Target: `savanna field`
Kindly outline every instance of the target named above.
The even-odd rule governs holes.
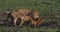
[[[6,20],[8,14],[5,14],[5,11],[9,11],[10,12],[17,9],[24,8],[34,10],[38,10],[39,11],[41,16],[44,20],[44,21],[40,26],[39,28],[23,27],[21,29],[20,27],[8,26],[0,23],[0,32],[60,32],[60,0],[0,0],[0,22],[4,21],[3,22],[5,21],[3,20]],[[10,22],[10,19],[9,20]],[[8,24],[9,24],[9,23],[8,22]]]

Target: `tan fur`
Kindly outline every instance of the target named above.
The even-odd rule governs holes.
[[[25,20],[26,21],[30,21],[31,19],[31,23],[35,25],[33,26],[37,26],[38,25],[38,27],[40,23],[38,22],[42,22],[41,23],[43,22],[39,20],[41,19],[37,20],[34,19],[40,18],[39,17],[39,12],[38,11],[34,11],[32,12],[31,10],[27,9],[19,9],[17,10],[12,12],[10,15],[13,17],[14,25],[16,25],[16,23],[17,19],[21,18],[21,21],[20,26],[21,24],[21,27]],[[32,13],[32,17],[31,15]],[[31,13],[31,14],[30,15],[30,13]],[[27,15],[28,15],[28,16],[27,17]],[[37,24],[37,23],[38,23],[39,24]]]
[[[20,19],[22,20],[20,26],[23,26],[21,25],[25,23],[23,22],[31,21],[31,24],[35,27],[39,26],[43,21],[44,20],[40,17],[36,20],[32,18],[29,16],[25,16]]]
[[[31,19],[31,22],[34,26],[35,27],[39,26],[43,21],[43,20],[40,16],[37,20],[33,19]]]
[[[18,12],[14,12],[10,14],[13,16],[14,25],[16,25],[16,23],[17,19],[22,17],[23,16],[17,13]]]
[[[21,25],[25,23],[23,22],[27,22],[31,20],[31,17],[29,16],[23,16],[25,17],[21,17],[21,21],[20,26],[23,26]]]
[[[39,12],[37,11],[33,11],[32,14],[32,18],[36,19],[39,18]]]
[[[29,19],[34,26],[35,27],[40,25],[43,21],[43,20],[40,16],[38,11],[33,11],[32,14],[33,17],[30,16],[32,15],[26,16],[25,16],[21,18],[23,23],[21,24],[19,25],[21,25],[26,21],[28,20],[29,22]],[[35,17],[36,17],[36,18],[35,19]],[[38,20],[35,20],[36,19]]]
[[[18,12],[18,13],[23,15],[24,16],[25,16],[31,13],[31,10],[27,9],[20,9],[16,11]]]
[[[31,19],[31,23],[35,28],[37,25],[37,21],[33,19]]]
[[[38,17],[40,18],[37,20],[37,26],[39,26],[44,20],[43,21],[42,17]]]
[[[16,23],[17,19],[27,15],[32,12],[30,11],[32,10],[26,9],[18,9],[20,10],[13,11],[10,15],[13,17],[14,25],[16,25]]]

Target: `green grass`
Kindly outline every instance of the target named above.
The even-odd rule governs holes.
[[[35,10],[39,10],[41,16],[43,17],[44,21],[45,22],[49,22],[47,23],[51,22],[49,21],[56,22],[58,23],[56,24],[60,26],[60,0],[0,0],[0,11],[10,11],[22,8],[26,8]],[[0,28],[0,32],[5,32],[9,30],[10,28],[10,32],[26,32],[24,31],[29,32],[35,32],[39,31],[37,32],[41,31],[52,32],[60,32],[59,30],[60,30],[56,25],[55,29],[54,27],[50,28],[46,27],[36,28],[28,28],[30,27],[23,28],[11,27],[8,28],[4,26],[1,26]],[[5,20],[4,16],[3,18],[0,18],[1,19],[3,20],[4,18]],[[48,17],[45,16],[50,16]],[[7,10],[8,9],[10,10]]]
[[[13,27],[12,26],[10,27],[1,26],[0,28],[0,32],[40,32],[38,31],[47,32],[60,32],[59,30],[55,28],[55,29],[45,27],[37,28],[25,27],[25,28]]]

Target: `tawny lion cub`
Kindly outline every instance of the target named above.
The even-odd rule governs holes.
[[[33,19],[31,19],[31,24],[35,27],[39,27],[39,26],[43,21],[43,20],[40,16],[37,20]]]
[[[33,11],[31,15],[32,18],[36,19],[40,18],[38,17],[40,16],[38,11]]]
[[[27,9],[18,9],[18,10],[11,12],[9,12],[9,14],[7,18],[8,21],[9,16],[12,20],[13,22],[14,20],[14,25],[16,25],[16,23],[17,19],[30,14],[31,12],[31,10]]]
[[[21,17],[20,27],[21,26],[26,22],[29,22],[30,21],[29,25],[31,25],[31,24],[35,27],[39,26],[43,21],[44,20],[40,17],[36,20],[29,16],[23,16],[25,17]]]

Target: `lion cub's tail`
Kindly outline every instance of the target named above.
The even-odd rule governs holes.
[[[8,20],[11,15],[11,12],[6,12],[7,15],[8,13],[7,19],[4,21],[8,21]]]

